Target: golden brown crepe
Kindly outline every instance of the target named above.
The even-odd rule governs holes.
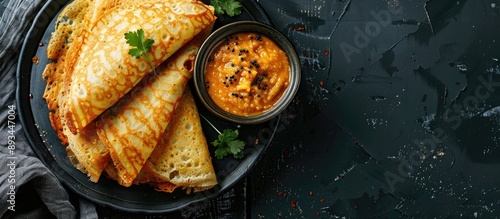
[[[158,68],[156,75],[148,75],[125,96],[97,119],[97,132],[99,137],[109,150],[115,166],[120,176],[119,183],[125,186],[130,186],[140,171],[142,167],[157,144],[161,136],[165,130],[188,82],[192,78],[194,59],[204,39],[208,36],[212,28],[212,24],[209,27],[183,47]]]
[[[64,115],[60,113],[60,109],[64,102],[68,87],[65,82],[71,77],[72,73],[71,68],[76,60],[70,57],[78,56],[83,33],[88,32],[93,23],[103,14],[105,10],[116,6],[121,2],[127,1],[105,0],[98,1],[76,0],[66,6],[60,13],[56,22],[55,29],[47,46],[47,57],[54,61],[48,64],[43,73],[43,77],[47,84],[45,92],[43,97],[46,101],[50,111],[49,118],[51,123],[63,145],[67,145],[66,150],[71,162],[75,167],[88,175],[90,181],[95,182],[99,180],[100,176],[110,159],[109,151],[102,143],[98,137],[93,123],[90,124],[77,135],[73,135],[69,130],[65,124]]]
[[[199,1],[186,1],[159,0],[155,1],[148,1],[142,4],[121,4],[105,11],[103,15],[99,17],[90,32],[84,32],[81,48],[73,69],[68,71],[72,71],[71,81],[65,83],[69,88],[63,108],[64,116],[68,127],[73,134],[77,133],[130,90],[147,74],[153,70],[144,56],[137,58],[131,56],[127,53],[131,47],[126,42],[124,34],[128,32],[143,29],[145,33],[145,39],[151,39],[155,42],[148,53],[152,60],[153,65],[157,66],[164,61],[183,45],[215,20],[212,8]]]
[[[139,2],[132,0],[102,0],[98,1],[76,0],[67,5],[60,13],[56,22],[55,29],[47,46],[47,57],[53,61],[47,65],[42,75],[47,84],[43,98],[46,100],[50,112],[49,117],[51,124],[56,132],[63,145],[68,145],[66,150],[74,166],[83,172],[89,175],[90,181],[97,182],[104,168],[110,159],[109,152],[99,139],[96,132],[94,123],[88,128],[83,129],[81,133],[74,135],[70,132],[65,124],[64,116],[59,109],[63,106],[68,87],[64,85],[71,78],[73,66],[80,49],[83,33],[90,31],[91,26],[98,18],[104,14],[105,10],[115,7],[121,3],[128,4],[132,2]]]
[[[75,167],[89,176],[90,181],[97,182],[105,169],[107,175],[124,185],[128,186],[135,176],[124,182],[123,169],[118,170],[111,161],[110,146],[106,146],[97,133],[96,123],[84,115],[85,125],[81,125],[80,118],[75,119],[75,115],[66,110],[73,107],[75,99],[69,91],[72,83],[95,80],[91,72],[87,75],[82,66],[97,60],[104,66],[105,62],[113,59],[114,49],[107,48],[103,49],[99,46],[89,45],[90,40],[96,40],[98,34],[93,31],[116,28],[108,22],[108,27],[102,27],[106,22],[114,19],[127,23],[127,18],[119,19],[120,16],[129,16],[122,13],[125,9],[136,8],[149,16],[145,22],[132,21],[128,23],[132,31],[138,25],[147,32],[145,27],[156,21],[157,11],[170,10],[170,15],[161,14],[169,19],[171,14],[175,14],[175,25],[168,26],[167,33],[160,37],[175,41],[175,43],[167,42],[157,46],[158,40],[150,51],[150,55],[160,57],[155,63],[160,61],[179,45],[183,45],[205,26],[204,38],[210,31],[214,20],[212,8],[201,6],[199,2],[188,0],[97,0],[93,1],[83,0],[74,0],[60,14],[47,49],[47,56],[54,61],[46,66],[43,76],[47,84],[44,96],[50,110],[49,118],[63,145],[69,145],[66,149],[71,162]],[[153,134],[155,139],[139,139],[142,145],[137,147],[141,149],[146,147],[146,154],[151,152],[159,140],[163,135],[169,121],[189,78],[191,77],[194,57],[203,39],[199,36],[192,40],[158,68],[159,75],[142,78],[136,69],[143,67],[141,60],[115,61],[121,64],[140,63],[132,68],[133,76],[116,76],[117,83],[111,83],[109,76],[98,79],[110,83],[98,89],[109,90],[108,94],[115,95],[121,92],[126,92],[126,88],[120,87],[119,81],[123,79],[130,85],[133,80],[143,80],[108,113],[101,115],[119,115],[130,116],[118,109],[144,108],[144,97],[152,97],[148,100],[156,107],[149,108],[150,112],[134,111],[134,113],[144,113],[145,117],[126,118],[126,123],[124,127],[138,133]],[[215,175],[211,166],[210,155],[206,158],[194,158],[194,160],[204,160],[207,179],[200,181],[198,176],[191,176],[195,180],[190,184],[177,180],[179,186],[165,179],[148,163],[148,169],[153,173],[155,182],[147,181],[159,191],[172,191],[177,187],[201,189],[208,189],[218,182],[210,177]],[[189,148],[202,147],[206,148],[206,140],[201,132],[186,133],[197,139]],[[78,127],[76,135],[68,126],[65,115],[71,115]],[[169,9],[157,9],[147,13],[143,6],[146,2],[153,7],[171,5]],[[128,69],[114,69],[115,71],[100,71],[104,74],[126,74]],[[99,93],[89,93],[88,97],[91,103],[78,110],[91,106],[95,108],[92,101]],[[190,28],[179,30],[182,34],[173,34],[172,28],[181,28],[181,24],[186,24]],[[155,33],[145,38],[157,38],[161,34],[157,27],[151,27]],[[113,121],[108,130],[102,131],[107,135],[116,121],[96,118],[100,121]],[[103,56],[96,58],[91,56],[99,53],[99,49],[108,52]],[[135,121],[140,121],[151,129],[141,129]],[[123,136],[110,136],[125,139],[135,135],[119,133]],[[182,179],[190,178],[187,172],[181,170],[180,174]],[[170,130],[183,128],[181,123],[176,122],[175,128],[170,126]],[[131,158],[140,160],[149,158],[141,155]],[[122,54],[121,57],[132,59],[128,54]],[[186,15],[177,15],[183,11],[190,11]],[[101,36],[110,37],[109,30]],[[142,120],[152,118],[153,123]],[[157,100],[167,101],[165,105],[160,106],[162,102]],[[100,45],[102,39],[98,38],[96,42]],[[163,70],[170,72],[162,75]],[[169,21],[158,26],[165,26]],[[146,66],[144,71],[148,71],[149,66]],[[95,91],[93,87],[87,91]],[[134,101],[135,96],[141,97]],[[149,96],[155,92],[155,97]],[[207,155],[202,153],[202,157]]]
[[[148,183],[152,185],[159,191],[170,192],[179,187],[187,190],[188,194],[192,190],[196,192],[211,188],[217,184],[216,175],[212,163],[206,139],[203,133],[197,108],[192,95],[188,87],[182,97],[178,106],[173,115],[171,120],[158,144],[148,159],[135,183]]]
[[[63,145],[67,145],[67,138],[63,131],[66,128],[64,116],[60,110],[65,102],[65,97],[70,84],[74,66],[80,51],[85,33],[90,32],[92,27],[105,11],[122,4],[130,4],[134,3],[138,4],[152,0],[100,0],[96,1],[80,0],[74,0],[65,7],[58,16],[55,26],[55,30],[52,34],[46,50],[47,58],[54,61],[47,65],[42,75],[47,84],[43,98],[46,100],[50,112],[49,117],[51,124],[54,128]]]
[[[162,182],[158,183],[144,180],[147,179],[147,176],[141,172],[140,175],[142,182],[142,183],[146,183],[152,186],[158,191],[170,193],[174,191],[178,186],[175,185],[171,183],[166,182]],[[121,180],[117,169],[116,168],[112,163],[113,162],[109,162],[107,166],[105,167],[104,172],[105,174],[108,178],[118,182]],[[81,167],[77,164],[75,167],[80,170]],[[133,182],[137,184],[137,181]]]
[[[212,164],[207,142],[203,133],[195,102],[188,87],[182,97],[174,113],[170,122],[157,145],[136,179],[134,180],[134,184],[149,184],[159,191],[171,193],[177,188],[181,188],[186,189],[187,193],[202,191],[211,188],[217,184],[216,175]],[[111,161],[104,170],[107,177],[120,182],[121,180],[120,174]]]
[[[100,176],[104,169],[106,167],[110,160],[109,150],[106,147],[100,140],[97,135],[94,122],[89,123],[82,131],[75,135],[68,133],[68,146],[66,149],[72,163],[75,167],[88,175],[90,181],[95,182],[99,180]]]
[[[67,64],[69,66],[73,64],[71,63],[66,64],[66,55],[72,50],[78,49],[71,45],[78,44],[73,42],[77,42],[90,21],[88,17],[89,16],[88,9],[92,7],[91,2],[86,0],[75,0],[66,6],[60,13],[56,22],[55,29],[47,46],[46,54],[48,58],[55,61],[46,65],[45,69],[42,75],[47,84],[43,97],[47,101],[48,109],[50,110],[49,117],[51,123],[63,145],[67,145],[67,136],[63,133],[64,125],[64,121],[60,113],[60,107],[64,101],[65,97],[64,84],[65,79],[68,75],[64,68]]]

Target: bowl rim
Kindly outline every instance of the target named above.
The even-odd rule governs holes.
[[[268,25],[254,21],[238,21],[223,26],[212,32],[202,44],[195,59],[194,66],[193,79],[196,92],[200,100],[207,110],[221,119],[239,124],[259,124],[271,120],[285,110],[295,97],[299,87],[301,79],[301,71],[300,60],[294,46],[291,43],[284,35],[274,28]],[[244,116],[237,115],[227,112],[216,105],[208,94],[204,81],[205,67],[208,59],[213,50],[228,36],[235,33],[252,32],[264,35],[275,42],[287,55],[290,66],[290,75],[289,79],[290,83],[278,101],[270,108],[256,115]]]

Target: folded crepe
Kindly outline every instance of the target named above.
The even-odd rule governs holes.
[[[47,83],[43,97],[46,100],[49,111],[49,118],[52,126],[56,132],[63,145],[68,143],[67,138],[63,131],[64,127],[64,120],[60,112],[60,107],[64,101],[65,97],[64,84],[65,78],[71,74],[66,74],[64,67],[73,65],[70,63],[66,64],[67,60],[67,54],[77,49],[72,45],[79,44],[75,42],[81,39],[78,37],[81,36],[85,28],[88,27],[91,21],[89,18],[92,6],[91,1],[83,0],[75,0],[66,6],[60,13],[56,22],[54,31],[52,34],[46,50],[47,57],[53,61],[46,65],[42,76],[46,83]]]
[[[127,53],[131,47],[126,42],[124,34],[130,31],[144,30],[146,39],[153,39],[154,43],[148,53],[154,66],[158,66],[176,51],[215,20],[213,8],[199,1],[183,0],[179,1],[167,0],[150,0],[140,4],[120,4],[104,12],[102,16],[97,18],[94,26],[88,31],[84,31],[83,38],[77,57],[71,56],[67,58],[75,57],[74,65],[64,69],[72,74],[69,80],[64,83],[68,88],[64,104],[61,106],[69,129],[74,135],[78,132],[127,93],[147,74],[153,70],[144,56],[136,58]]]
[[[148,184],[153,186],[156,190],[164,192],[172,192],[177,188],[186,189],[186,193],[202,191],[211,188],[217,184],[216,175],[213,166],[206,139],[203,133],[196,105],[189,88],[186,88],[179,103],[172,116],[171,120],[157,145],[134,181],[134,184]],[[105,172],[108,177],[115,180],[120,181],[120,175],[115,166],[110,163],[105,167]]]
[[[78,133],[76,135],[71,133],[68,129],[64,129],[63,133],[67,136],[68,142],[67,152],[71,162],[75,167],[89,176],[90,181],[94,182],[98,181],[102,172],[107,168],[108,175],[113,175],[113,179],[117,180],[120,184],[124,184],[120,176],[123,172],[118,172],[110,160],[110,153],[108,149],[100,139],[97,133],[97,128],[94,120]],[[175,81],[170,76],[174,77],[179,76],[177,86],[170,87],[174,89],[181,87],[185,87],[187,82],[192,75],[194,58],[203,39],[210,33],[211,25],[182,48],[173,56],[168,59],[167,62],[163,63],[159,69],[159,74],[155,76],[151,75],[145,77],[142,82],[137,85],[130,93],[117,103],[117,106],[111,108],[109,113],[105,113],[100,116],[104,118],[114,110],[121,110],[119,104],[125,104],[127,109],[129,104],[134,105],[133,97],[132,93],[149,92],[155,91],[160,92],[157,88],[162,85],[169,86],[169,84],[159,84],[163,80],[168,80]],[[159,115],[150,115],[152,119],[161,118],[165,115],[162,113]],[[151,113],[160,112],[161,106],[156,105],[156,108]],[[102,119],[97,117],[97,121],[105,121]],[[156,79],[158,83],[151,83]],[[166,92],[170,92],[170,90],[160,90]],[[142,94],[137,96],[144,97]]]
[[[195,192],[205,190],[211,188],[217,184],[217,181],[206,139],[203,133],[196,105],[192,95],[188,87],[184,93],[177,108],[174,113],[170,122],[160,140],[141,171],[135,183],[147,183],[153,186],[159,191],[170,192],[179,187],[185,189],[189,194],[192,189]]]
[[[65,7],[59,14],[55,24],[55,29],[52,33],[46,49],[47,58],[54,61],[46,65],[46,67],[42,75],[47,84],[43,97],[46,101],[50,112],[49,117],[52,126],[61,140],[63,145],[67,145],[67,138],[63,131],[66,128],[64,124],[65,122],[64,115],[61,111],[65,102],[65,98],[69,85],[75,64],[80,54],[81,47],[85,38],[105,12],[120,5],[125,5],[140,4],[148,2],[154,2],[154,0],[98,0],[94,1],[82,0],[74,0]]]
[[[119,183],[124,186],[130,186],[139,173],[142,167],[154,149],[165,130],[180,99],[188,82],[192,77],[195,57],[204,39],[208,36],[213,26],[211,25],[178,51],[164,63],[158,67],[156,75],[148,75],[127,94],[98,118],[96,120],[98,136],[110,152],[111,157],[120,177]]]
[[[109,150],[106,147],[100,140],[97,135],[94,122],[89,123],[82,131],[75,135],[71,133],[68,134],[68,146],[66,149],[69,158],[72,164],[78,169],[82,172],[87,174],[90,181],[97,183],[103,171],[108,164],[110,160]]]
[[[108,0],[92,1],[84,0],[75,0],[70,3],[60,12],[55,25],[55,29],[52,33],[46,51],[48,58],[54,61],[46,65],[42,75],[47,84],[43,97],[47,103],[49,111],[49,118],[52,126],[56,132],[63,145],[67,145],[66,149],[70,162],[79,170],[88,175],[90,181],[95,182],[99,180],[100,176],[110,159],[109,151],[107,149],[97,136],[95,124],[91,123],[79,133],[75,135],[71,133],[65,124],[64,116],[60,109],[64,102],[68,87],[64,84],[73,73],[67,69],[73,66],[76,59],[70,58],[78,55],[82,40],[82,36],[84,32],[88,32],[93,23],[103,14],[105,10],[116,6],[120,3],[124,3],[131,2],[131,0],[122,1]]]
[[[71,77],[72,73],[71,69],[78,55],[83,39],[82,35],[86,32],[90,31],[91,27],[105,11],[120,4],[130,4],[133,0],[124,0],[120,1],[112,0],[101,0],[97,1],[79,0],[75,0],[68,4],[59,14],[46,51],[47,57],[53,61],[47,65],[42,75],[47,84],[43,98],[46,100],[49,111],[49,118],[52,126],[56,132],[63,145],[67,145],[66,149],[70,162],[79,170],[88,175],[90,181],[95,182],[99,180],[100,176],[110,159],[109,152],[97,135],[94,123],[88,125],[76,135],[70,132],[65,123],[64,115],[62,114],[60,109],[64,102],[68,86],[65,86],[65,82]]]
[[[91,32],[102,27],[96,27],[99,21],[101,23],[114,11],[121,11],[125,8],[132,8],[144,3],[157,3],[157,0],[98,0],[94,1],[82,0],[75,0],[66,6],[61,12],[56,22],[55,29],[47,46],[47,57],[54,61],[47,65],[43,73],[43,77],[47,84],[45,92],[43,97],[46,101],[49,109],[49,118],[51,123],[63,145],[68,145],[67,150],[69,158],[76,167],[83,172],[88,174],[91,181],[97,182],[103,170],[111,158],[107,149],[97,136],[95,126],[92,122],[83,129],[76,135],[69,131],[62,108],[66,103],[66,98],[74,71],[74,67],[79,59],[82,47],[83,46]],[[189,12],[179,19],[185,19],[185,17],[198,18],[191,27],[195,29],[199,27],[200,22],[204,22],[206,17],[212,18],[212,15],[208,14],[202,9],[199,14],[194,14],[201,6],[188,0],[182,0],[178,1],[170,0],[165,0],[163,4],[170,2],[171,6],[175,8],[173,13],[178,13],[180,8],[188,9]],[[173,40],[180,40],[181,38],[172,34]],[[154,4],[155,7],[164,7],[159,4]],[[174,4],[174,2],[186,2],[184,3],[178,3]],[[180,27],[175,25],[171,27]],[[195,6],[190,7],[190,4]],[[166,34],[165,37],[170,35]],[[150,21],[144,21],[146,23]]]
[[[146,183],[155,187],[155,190],[163,192],[167,192],[170,193],[174,191],[177,187],[176,185],[166,182],[158,183],[146,181],[141,182]],[[114,165],[111,162],[105,167],[104,172],[107,177],[107,178],[111,179],[115,181],[119,181],[120,179],[118,171]],[[144,176],[145,175],[141,172],[140,176]],[[80,166],[76,166],[77,168]],[[158,186],[155,185],[158,184]]]

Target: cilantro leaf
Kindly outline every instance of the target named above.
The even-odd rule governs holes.
[[[128,40],[125,42],[131,46],[136,48],[130,48],[128,54],[136,58],[139,58],[144,54],[150,65],[153,70],[154,74],[156,75],[155,67],[154,66],[148,53],[148,51],[152,48],[150,47],[154,44],[154,40],[150,39],[144,39],[144,29],[140,29],[136,31],[135,32],[131,31],[124,34],[126,40]]]
[[[150,39],[148,39],[144,41],[144,49],[147,51],[149,51],[151,47],[154,43],[154,40]]]
[[[211,0],[210,4],[214,7],[214,13],[217,15],[221,15],[225,13],[231,17],[240,14],[242,6],[240,2],[236,0]]]
[[[221,148],[217,148],[215,151],[215,155],[217,159],[223,159],[223,157],[227,156],[228,152],[227,148],[219,147]]]
[[[219,133],[217,141],[210,142],[212,146],[216,147],[215,156],[217,159],[221,159],[230,154],[234,157],[238,159],[243,158],[244,156],[243,150],[245,146],[244,142],[238,139],[239,132],[236,130],[226,129],[221,132],[210,122],[207,118],[200,114],[200,117],[207,121],[212,128]]]
[[[243,141],[239,140],[233,140],[227,143],[230,150],[233,155],[236,155],[242,153],[243,147],[244,149],[245,143]]]
[[[128,53],[130,55],[134,57],[139,58],[142,54],[143,53],[140,49],[136,48],[132,48],[134,49],[130,49]]]
[[[210,4],[214,7],[214,12],[216,15],[220,15],[224,14],[224,11],[218,0],[211,0]]]
[[[246,144],[242,141],[237,139],[237,138],[239,134],[238,130],[225,129],[222,133],[219,134],[218,139],[210,143],[217,148],[215,152],[215,156],[219,159],[222,159],[225,155],[231,154],[236,158],[242,158],[243,156],[243,150]]]
[[[241,6],[240,2],[236,1],[224,1],[222,5],[222,6],[228,15],[232,17],[241,13]]]

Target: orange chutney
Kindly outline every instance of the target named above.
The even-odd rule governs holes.
[[[289,85],[290,69],[290,65],[286,54],[274,41],[263,35],[255,33],[237,33],[228,37],[214,49],[207,62],[205,76],[205,85],[209,95],[214,103],[219,107],[227,112],[237,115],[246,116],[256,115],[271,108],[280,98]]]

